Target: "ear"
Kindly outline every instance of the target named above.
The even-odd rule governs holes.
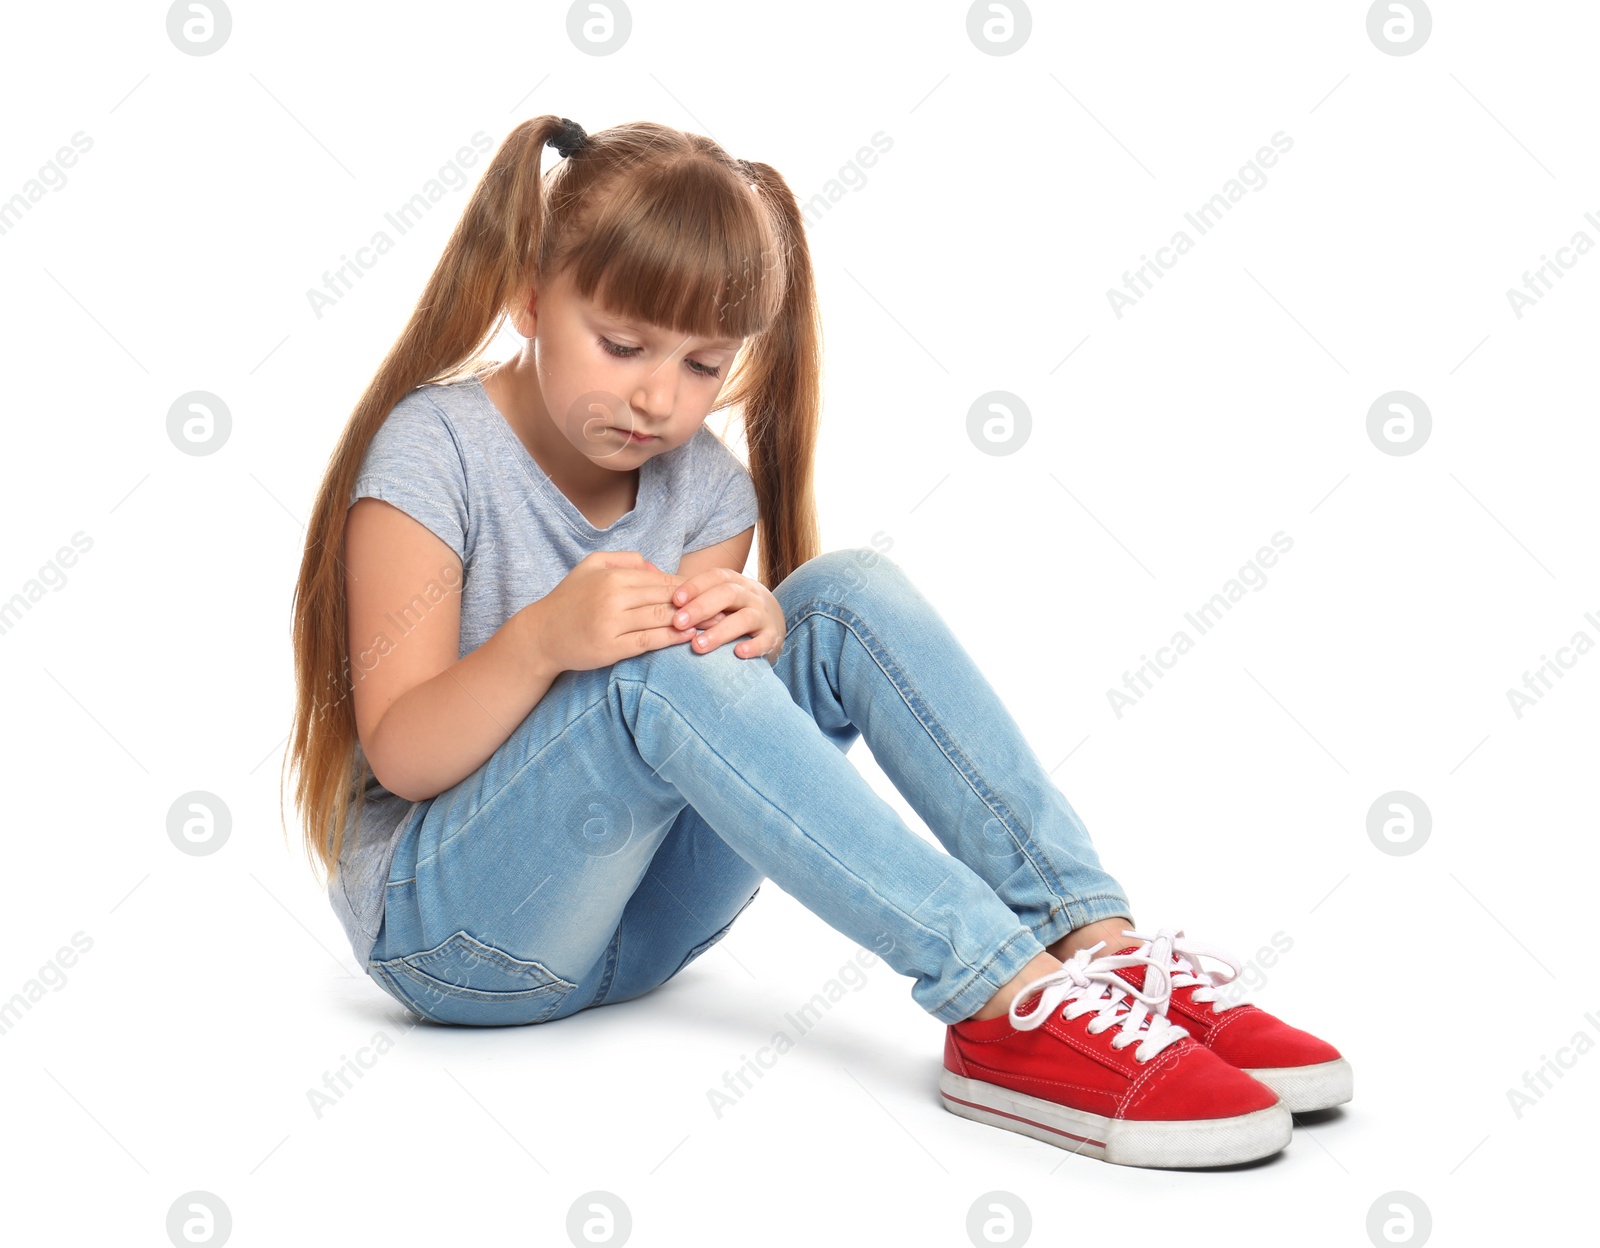
[[[520,287],[513,292],[507,310],[509,319],[518,334],[525,339],[530,339],[534,336],[537,325],[537,285],[526,287]]]

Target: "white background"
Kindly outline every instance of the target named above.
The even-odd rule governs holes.
[[[1599,642],[1593,365],[1600,256],[1591,251],[1518,318],[1506,294],[1581,230],[1600,245],[1594,6],[1438,2],[1422,49],[1389,56],[1368,39],[1365,2],[1036,6],[1031,38],[1009,56],[976,48],[961,4],[637,5],[627,45],[601,57],[574,46],[563,5],[235,5],[229,41],[207,57],[177,50],[159,5],[24,6],[8,15],[0,200],[20,192],[80,130],[93,147],[0,238],[8,412],[0,600],[23,593],[78,532],[93,546],[0,635],[9,784],[0,1000],[25,990],[77,932],[93,944],[0,1039],[11,1166],[6,1231],[30,1242],[163,1244],[173,1201],[201,1190],[231,1210],[233,1243],[565,1243],[568,1207],[595,1189],[626,1202],[636,1243],[965,1243],[972,1202],[997,1189],[1027,1205],[1035,1244],[1181,1234],[1188,1242],[1366,1244],[1368,1208],[1394,1190],[1429,1208],[1438,1243],[1521,1240],[1585,1191],[1600,1063],[1600,995],[1591,955],[1598,654],[1588,651],[1520,717],[1506,694],[1580,632]],[[306,295],[480,129],[493,140],[538,112],[601,127],[646,118],[712,136],[734,156],[773,164],[804,200],[843,176],[854,185],[809,230],[826,335],[826,409],[818,476],[825,549],[882,542],[953,625],[1084,819],[1147,930],[1169,924],[1248,959],[1276,933],[1293,944],[1253,999],[1339,1046],[1356,1068],[1355,1101],[1301,1127],[1275,1162],[1191,1174],[1114,1168],[946,1114],[935,1090],[943,1032],[881,963],[720,1119],[706,1095],[848,962],[856,947],[770,885],[722,944],[657,993],[544,1028],[419,1027],[357,970],[277,788],[292,699],[288,610],[310,502],[343,421],[407,316],[469,192],[456,190],[320,318]],[[1243,601],[1120,717],[1106,696],[1281,529],[1294,546]],[[1120,318],[1106,295],[1281,130],[1293,148]],[[234,424],[216,454],[184,455],[166,435],[169,406],[191,389],[221,396]],[[219,853],[188,857],[167,838],[167,810],[192,789],[217,794],[233,821]],[[1372,401],[1400,389],[1426,401],[1433,432],[1413,455],[1383,454],[1366,434]],[[1032,435],[1011,455],[981,454],[966,434],[969,405],[997,389],[1026,402]],[[1415,854],[1382,853],[1366,832],[1369,807],[1395,789],[1426,803],[1433,832]],[[320,1118],[306,1094],[381,1031],[391,1048]],[[1558,1051],[1573,1065],[1518,1116],[1507,1093]],[[925,837],[862,746],[850,756]],[[868,170],[850,164],[880,130],[893,146]]]

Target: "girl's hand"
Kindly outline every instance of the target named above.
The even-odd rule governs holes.
[[[769,662],[775,661],[782,649],[786,628],[785,616],[773,593],[760,583],[724,567],[707,568],[678,586],[671,598],[672,605],[678,608],[668,626],[679,628],[703,627],[707,630],[689,642],[695,653],[707,653],[728,640],[751,635],[751,639],[734,646],[738,657],[766,656]]]
[[[666,573],[635,551],[595,551],[583,557],[545,597],[530,605],[532,655],[554,672],[590,670],[611,665],[631,655],[689,641],[694,635],[692,628],[673,628],[669,619],[676,604],[671,599],[673,589],[685,581],[674,574]]]

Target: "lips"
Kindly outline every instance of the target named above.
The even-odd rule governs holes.
[[[645,435],[634,433],[630,431],[622,429],[615,430],[624,435],[631,444],[641,444],[655,440],[656,435]]]

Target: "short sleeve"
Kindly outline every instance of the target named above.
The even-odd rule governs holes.
[[[702,521],[685,541],[684,552],[689,553],[722,542],[754,526],[759,516],[758,500],[750,474],[738,457],[711,431],[703,429],[699,436],[704,442],[696,474],[703,487]]]
[[[463,459],[453,431],[440,409],[416,391],[394,407],[368,447],[347,505],[365,496],[380,499],[407,513],[435,534],[466,563],[468,523],[467,484]]]

